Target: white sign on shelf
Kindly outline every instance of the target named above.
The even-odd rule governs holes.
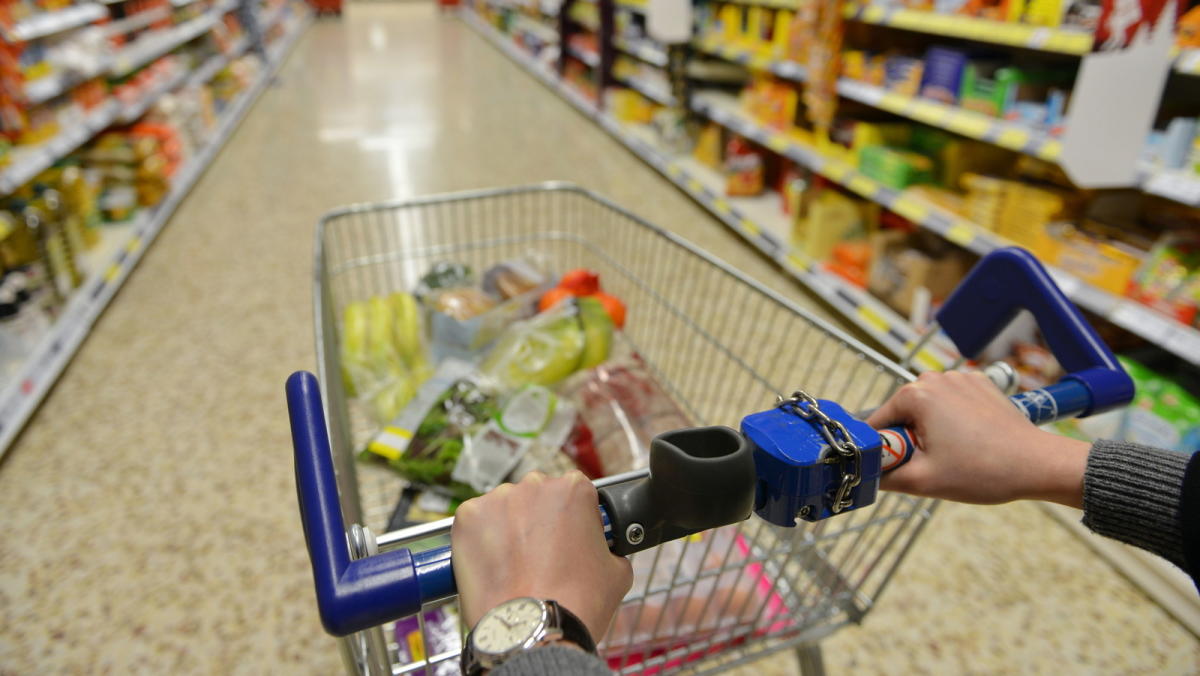
[[[1083,188],[1109,188],[1135,186],[1138,181],[1138,163],[1157,112],[1172,61],[1170,54],[1174,39],[1174,3],[1167,3],[1155,27],[1140,32],[1126,48],[1103,52],[1095,52],[1083,56],[1078,77],[1072,91],[1059,162],[1074,182]]]
[[[691,40],[693,24],[692,11],[692,3],[688,0],[649,0],[646,8],[647,24],[647,32],[652,39],[666,45],[687,43]]]

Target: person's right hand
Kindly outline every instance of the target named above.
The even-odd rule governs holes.
[[[896,425],[908,426],[918,447],[908,463],[882,477],[881,488],[918,495],[979,504],[996,504],[1018,499],[1041,499],[1081,508],[1083,477],[1090,445],[1038,429],[1024,417],[981,372],[924,373],[916,382],[903,386],[865,421],[876,429]]]
[[[583,474],[574,470],[561,478],[550,478],[533,471],[516,484],[503,484],[483,496],[466,501],[456,511],[452,531],[452,561],[465,623],[472,628],[490,608],[511,599],[526,596],[558,602],[582,620],[597,643],[603,638],[621,601],[632,585],[632,568],[628,560],[612,554],[606,546],[596,490]]]

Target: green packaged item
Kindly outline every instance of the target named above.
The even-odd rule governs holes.
[[[1120,361],[1135,383],[1135,397],[1128,410],[1122,430],[1124,440],[1154,447],[1189,452],[1195,450],[1200,437],[1200,401],[1170,379],[1128,358],[1121,357]]]
[[[859,172],[889,187],[899,190],[918,184],[932,183],[934,179],[934,163],[930,158],[907,150],[878,145],[863,147],[859,154]]]

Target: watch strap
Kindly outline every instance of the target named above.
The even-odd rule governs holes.
[[[596,645],[585,624],[575,615],[562,605],[552,600],[547,600],[547,604],[552,605],[557,611],[559,622],[559,627],[562,631],[564,640],[574,643],[587,652],[593,654],[597,653]]]

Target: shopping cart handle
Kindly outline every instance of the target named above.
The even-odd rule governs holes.
[[[334,635],[342,636],[404,616],[419,613],[421,605],[421,575],[428,567],[441,571],[440,575],[427,576],[431,579],[448,579],[452,590],[453,580],[448,558],[414,556],[406,549],[390,551],[351,561],[346,528],[340,506],[331,450],[317,379],[309,372],[296,372],[287,380],[286,391],[294,449],[297,490],[302,521],[314,576],[319,614],[326,631]]]
[[[1067,373],[1062,382],[1072,381],[1083,388],[1088,400],[1079,415],[1086,416],[1122,406],[1131,401],[1134,393],[1133,384],[1112,353],[1076,307],[1062,292],[1038,260],[1026,250],[1016,247],[997,249],[983,257],[951,295],[937,313],[936,320],[964,357],[976,359],[988,345],[1015,317],[1021,309],[1032,313],[1051,351]]]

